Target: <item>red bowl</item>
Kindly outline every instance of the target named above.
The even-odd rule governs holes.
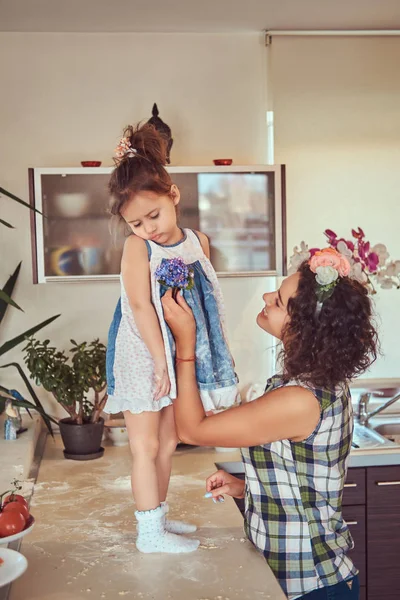
[[[232,159],[214,159],[213,161],[215,166],[229,166],[233,163]]]
[[[101,161],[82,161],[81,163],[82,167],[100,167],[101,163]]]

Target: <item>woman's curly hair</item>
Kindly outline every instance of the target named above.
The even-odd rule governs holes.
[[[366,287],[357,281],[347,277],[339,278],[331,297],[324,301],[321,310],[317,316],[316,278],[306,261],[298,270],[300,276],[296,295],[290,298],[287,308],[290,319],[284,329],[283,334],[284,347],[281,353],[284,378],[304,381],[319,387],[330,388],[347,381],[362,373],[376,360],[379,349],[378,337],[373,322],[372,305]]]

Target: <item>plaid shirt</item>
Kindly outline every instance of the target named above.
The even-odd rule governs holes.
[[[315,589],[336,584],[354,576],[358,572],[347,554],[354,545],[348,528],[342,517],[342,496],[351,444],[353,421],[350,392],[347,386],[336,390],[316,389],[294,381],[285,383],[279,375],[268,380],[266,392],[287,385],[300,385],[311,390],[321,405],[321,420],[313,433],[303,442],[280,441],[265,445],[241,449],[246,473],[246,493],[245,530],[248,537],[258,550],[262,552],[288,598],[293,600]]]

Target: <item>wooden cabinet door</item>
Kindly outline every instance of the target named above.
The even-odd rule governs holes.
[[[343,500],[342,502],[343,506],[350,505],[365,505],[366,489],[366,468],[350,468],[347,473],[346,481],[345,481],[343,493]]]
[[[400,575],[399,571],[400,549],[400,466],[389,466],[387,467],[371,467],[367,469],[367,561],[368,583],[368,600],[400,600]]]
[[[367,577],[366,576],[366,511],[365,506],[357,505],[359,506],[347,506],[343,507],[343,516],[348,526],[354,541],[354,549],[349,552],[349,556],[354,563],[359,572],[360,586],[365,586]]]

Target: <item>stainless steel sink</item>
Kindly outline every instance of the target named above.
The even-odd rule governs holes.
[[[378,418],[372,419],[369,425],[373,430],[390,441],[395,443],[400,444],[400,418],[396,416],[392,417],[385,416],[387,418]]]
[[[354,449],[369,449],[387,447],[393,445],[393,442],[389,440],[376,430],[362,425],[355,421],[354,428],[353,439],[352,444]]]
[[[388,422],[383,424],[382,424],[375,427],[374,430],[384,436],[394,434],[400,434],[400,422],[394,423]]]

